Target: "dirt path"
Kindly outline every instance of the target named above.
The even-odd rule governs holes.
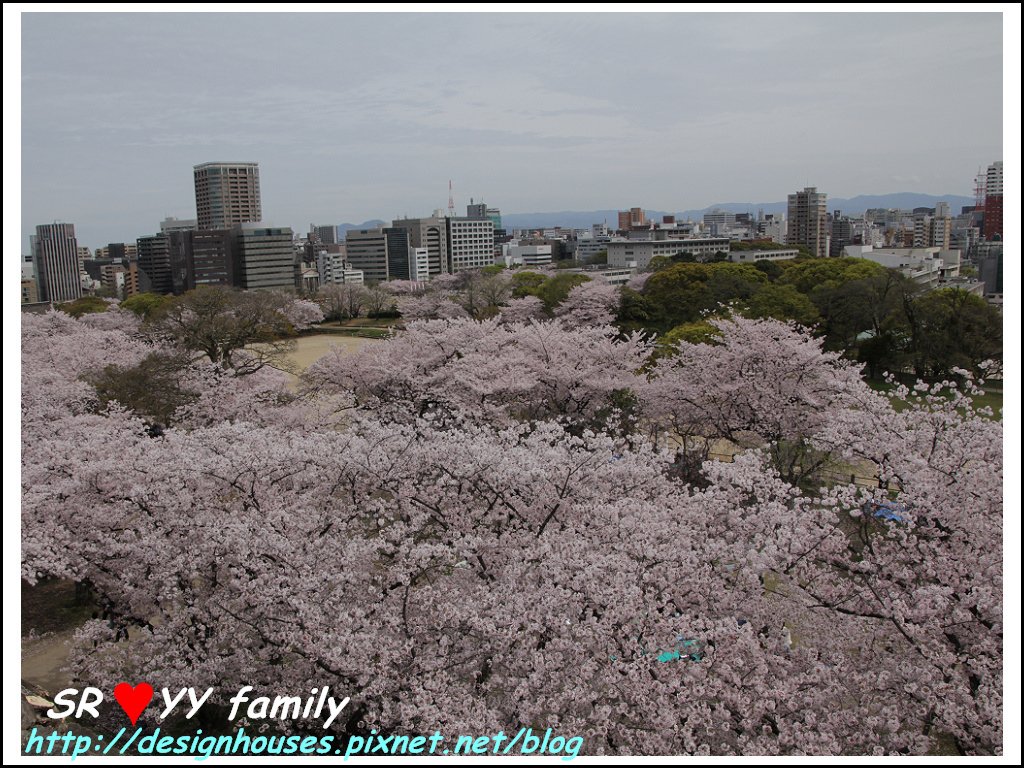
[[[26,682],[46,690],[51,696],[69,686],[70,676],[61,669],[66,665],[70,652],[70,643],[74,630],[45,635],[38,639],[22,638],[21,677]]]
[[[376,343],[375,339],[347,336],[336,334],[314,334],[297,338],[297,349],[288,356],[289,360],[301,370],[304,370],[332,350],[338,348],[349,354],[353,353],[370,343]]]

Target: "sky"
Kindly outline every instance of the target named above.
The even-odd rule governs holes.
[[[21,17],[21,248],[38,223],[74,222],[80,244],[95,247],[154,233],[165,216],[195,217],[192,166],[209,161],[257,161],[260,167],[264,221],[305,233],[310,225],[426,215],[447,205],[449,179],[460,213],[471,197],[509,213],[626,208],[678,211],[724,202],[784,200],[789,192],[812,185],[834,197],[902,192],[970,195],[977,170],[1003,157],[1003,20],[999,13],[458,13],[22,13]]]

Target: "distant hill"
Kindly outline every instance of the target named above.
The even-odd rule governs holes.
[[[828,208],[830,212],[837,209],[848,215],[858,215],[871,208],[889,208],[912,209],[918,207],[934,208],[937,202],[948,202],[954,215],[960,212],[961,207],[974,205],[974,198],[961,195],[931,195],[922,193],[903,192],[880,195],[861,195],[850,198],[828,198]],[[544,212],[513,214],[502,214],[502,222],[505,227],[514,229],[556,227],[587,228],[594,224],[607,223],[612,229],[616,228],[618,209],[609,210]],[[663,211],[646,210],[647,217],[657,220],[667,214],[676,216],[678,221],[700,220],[706,212],[716,209],[737,213],[748,212],[755,215],[760,211],[767,213],[786,213],[787,201],[757,203],[718,203],[702,209],[695,209],[674,213]]]

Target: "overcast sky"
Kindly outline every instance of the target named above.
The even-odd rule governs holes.
[[[264,220],[305,232],[309,225],[424,215],[446,205],[450,178],[460,213],[471,196],[509,213],[630,207],[674,211],[732,201],[768,202],[811,184],[835,197],[904,191],[969,195],[977,168],[1002,157],[1002,20],[999,14],[52,14],[22,15],[22,249],[36,224],[60,220],[75,223],[80,244],[94,247],[155,232],[162,217],[195,217],[192,165],[209,161],[240,160],[260,163]]]

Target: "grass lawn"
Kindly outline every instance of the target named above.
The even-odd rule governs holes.
[[[337,321],[338,320],[321,323],[317,328],[320,329],[330,328],[334,329],[339,328],[389,328],[399,323],[402,318],[376,318],[360,317]]]
[[[393,330],[391,327],[357,326],[340,326],[336,324],[323,324],[316,327],[315,333],[308,335],[315,336],[327,334],[352,337],[380,339],[385,338],[392,334]]]

